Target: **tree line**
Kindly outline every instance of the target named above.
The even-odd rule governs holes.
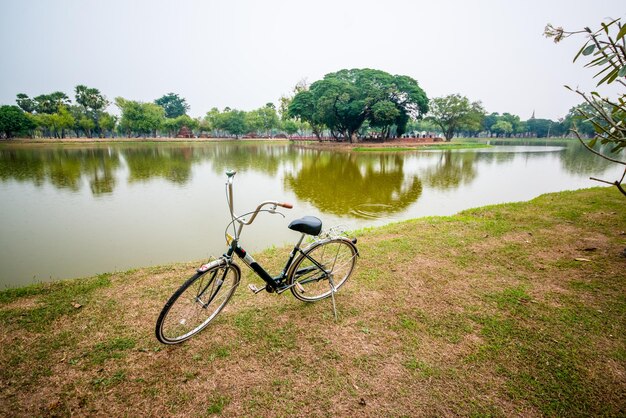
[[[17,136],[48,138],[82,137],[91,138],[138,137],[176,137],[184,126],[192,136],[217,137],[232,137],[253,136],[260,137],[293,136],[353,142],[369,138],[391,139],[406,136],[444,136],[448,141],[456,136],[534,137],[565,136],[575,124],[582,134],[593,135],[593,125],[576,119],[582,105],[572,108],[565,117],[557,121],[533,118],[522,120],[519,116],[507,113],[488,113],[479,101],[472,102],[466,97],[456,94],[429,99],[416,80],[406,76],[393,75],[374,69],[345,69],[327,75],[310,85],[303,81],[297,84],[290,95],[281,97],[278,108],[271,102],[257,109],[246,111],[226,107],[222,111],[214,107],[201,117],[193,118],[187,114],[190,108],[185,99],[174,93],[168,93],[152,102],[143,102],[117,97],[112,102],[119,110],[119,116],[106,112],[111,102],[96,88],[81,85],[75,86],[73,102],[65,93],[57,91],[32,98],[22,92],[16,96],[16,105],[0,105],[0,136],[6,138]]]

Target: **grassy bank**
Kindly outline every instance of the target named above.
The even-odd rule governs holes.
[[[544,195],[532,201],[467,210],[456,216],[425,218],[360,232],[359,238],[361,257],[354,275],[337,297],[340,319],[335,323],[329,300],[306,305],[288,295],[250,294],[245,285],[254,278],[246,274],[236,295],[216,322],[184,345],[163,347],[153,337],[154,322],[164,302],[196,265],[170,265],[0,292],[0,398],[5,416],[74,415],[299,416],[613,416],[624,415],[626,386],[626,258],[620,255],[626,245],[626,215],[624,198],[610,187]],[[278,266],[286,254],[282,249],[271,249],[257,256],[265,264]]]

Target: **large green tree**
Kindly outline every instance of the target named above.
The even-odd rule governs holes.
[[[166,118],[175,118],[186,114],[189,109],[190,108],[185,99],[174,93],[168,93],[157,99],[156,99],[154,103],[160,106],[164,109]]]
[[[10,139],[19,134],[25,134],[30,130],[34,128],[34,124],[24,112],[24,111],[17,106],[9,105],[0,106],[0,135]]]
[[[379,128],[389,137],[394,126],[397,134],[404,134],[409,119],[419,117],[428,111],[428,98],[415,80],[407,76],[394,76],[380,70],[366,69],[350,69],[328,74],[322,79],[311,84],[310,88],[295,95],[289,106],[289,115],[309,122],[314,128],[324,125],[336,139],[354,142],[358,139],[357,134],[366,121],[372,126]]]

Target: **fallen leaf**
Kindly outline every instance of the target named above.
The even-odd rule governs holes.
[[[76,309],[78,309],[82,307],[82,305],[76,302],[72,302],[72,306]]]
[[[584,262],[588,262],[592,261],[590,259],[582,258],[575,258],[575,261]]]

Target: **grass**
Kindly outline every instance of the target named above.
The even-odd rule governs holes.
[[[108,415],[151,416],[187,415],[202,416],[621,416],[626,406],[626,258],[620,255],[626,245],[626,217],[623,197],[611,187],[543,195],[532,201],[471,209],[454,216],[423,218],[359,232],[360,257],[356,272],[337,297],[339,320],[334,320],[329,300],[307,305],[286,295],[250,294],[245,288],[253,276],[248,272],[231,302],[211,326],[184,344],[173,347],[159,345],[153,335],[154,322],[166,299],[194,268],[196,263],[147,268],[83,279],[6,290],[0,293],[0,396],[6,416]],[[289,250],[275,249],[254,256],[265,264],[278,266]]]

